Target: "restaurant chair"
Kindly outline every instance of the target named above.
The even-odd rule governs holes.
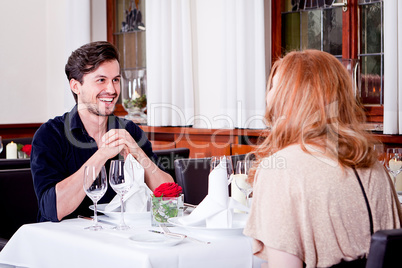
[[[0,208],[2,219],[0,222],[0,237],[4,239],[10,239],[17,229],[24,224],[37,222],[38,205],[36,195],[34,191],[32,176],[30,168],[23,169],[0,170]]]
[[[210,166],[211,158],[200,158],[190,159],[178,159],[174,161],[175,173],[177,182],[183,189],[184,198],[184,202],[189,204],[198,205],[205,197],[208,193],[208,177],[210,170]]]
[[[9,169],[17,169],[26,168],[30,168],[30,160],[29,158],[19,159],[4,159],[0,158],[0,170]]]
[[[189,148],[171,148],[173,149],[159,150],[154,150],[154,152],[158,157],[158,163],[163,167],[165,171],[171,175],[175,182],[176,182],[176,177],[174,163],[175,160],[178,159],[188,158],[190,153],[190,152]]]
[[[397,265],[397,263],[401,263],[402,243],[402,229],[393,229],[391,230],[382,230],[378,231],[372,235],[371,239],[371,243],[366,265],[366,268],[376,268],[380,267],[385,268],[396,267],[400,267],[401,264]]]
[[[0,238],[0,251],[4,248],[8,241],[7,239]]]

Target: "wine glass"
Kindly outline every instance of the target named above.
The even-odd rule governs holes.
[[[396,184],[396,177],[402,170],[402,148],[389,148],[387,149],[385,165],[388,170],[392,175],[394,180],[394,184]]]
[[[247,208],[248,206],[249,208],[249,197],[253,189],[252,185],[247,181],[248,176],[248,172],[252,165],[252,160],[241,160],[237,162],[235,175],[234,176],[234,181],[237,188],[245,195]]]
[[[228,185],[232,182],[232,176],[234,172],[233,167],[231,156],[212,156],[211,159],[210,173],[216,167],[220,165],[224,165],[224,169],[225,167],[227,171]]]
[[[0,136],[0,154],[3,150],[3,145],[2,140],[2,136]]]
[[[86,194],[94,203],[94,221],[93,225],[85,228],[90,230],[97,231],[103,229],[102,226],[98,225],[97,214],[97,203],[102,197],[106,193],[107,187],[107,177],[105,168],[103,165],[100,169],[94,166],[85,166],[84,171],[83,187]]]
[[[378,143],[374,144],[374,150],[377,155],[378,159],[379,163],[380,162],[383,166],[385,161],[384,156],[384,145],[381,143]]]
[[[124,218],[124,195],[129,191],[133,184],[133,178],[130,176],[124,177],[124,160],[112,160],[111,163],[110,168],[109,181],[111,186],[116,193],[120,196],[121,210],[121,218],[119,226],[117,226],[113,229],[122,230],[126,230],[131,228],[125,223]]]

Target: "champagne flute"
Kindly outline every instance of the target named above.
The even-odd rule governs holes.
[[[228,184],[229,186],[232,181],[233,176],[232,178],[234,172],[233,167],[231,156],[212,156],[211,159],[210,173],[216,167],[220,165],[224,165],[224,169],[225,167],[227,171]]]
[[[131,228],[125,223],[124,218],[124,195],[129,191],[133,184],[133,178],[129,176],[127,177],[124,176],[124,160],[112,160],[111,163],[110,168],[109,181],[111,186],[116,193],[120,196],[121,210],[121,218],[119,226],[117,226],[113,229],[122,230],[127,230]]]
[[[396,183],[396,177],[402,170],[402,148],[388,148],[387,151],[385,165],[386,163],[386,167],[391,174],[392,174],[394,182],[394,186]]]
[[[248,206],[249,208],[249,197],[253,189],[252,185],[247,181],[248,176],[248,172],[250,168],[252,165],[252,160],[242,160],[237,162],[236,171],[236,175],[234,175],[234,181],[237,188],[245,195],[247,208]]]
[[[103,229],[102,226],[98,225],[97,214],[97,203],[102,197],[106,193],[107,187],[107,178],[106,171],[103,165],[100,170],[93,166],[85,166],[84,171],[83,187],[86,194],[94,203],[94,221],[93,225],[85,228],[86,229],[96,231]]]

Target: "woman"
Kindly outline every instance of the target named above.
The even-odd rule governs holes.
[[[359,107],[353,94],[352,83],[349,73],[337,59],[328,53],[312,50],[308,50],[301,52],[292,52],[276,62],[273,67],[268,81],[267,106],[265,117],[270,128],[264,141],[256,151],[258,167],[251,171],[250,178],[254,184],[253,204],[244,233],[254,239],[253,249],[256,255],[268,261],[268,267],[328,267],[344,262],[355,261],[356,267],[360,264],[364,267],[364,260],[369,252],[371,233],[369,211],[371,211],[373,230],[400,228],[402,217],[401,208],[392,182],[374,154],[372,138],[363,130],[364,111]],[[367,194],[368,203],[365,202],[364,194]]]

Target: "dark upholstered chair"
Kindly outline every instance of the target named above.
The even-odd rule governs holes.
[[[367,261],[366,268],[376,268],[380,267],[383,268],[400,267],[402,266],[401,262],[402,244],[402,229],[394,229],[392,230],[382,230],[378,231],[372,235],[370,249]]]
[[[12,141],[15,143],[23,144],[24,145],[28,144],[32,144],[32,137],[28,137],[26,138],[11,138],[3,139],[3,150],[0,154],[0,158],[6,158],[6,145]]]
[[[36,196],[34,191],[31,170],[26,169],[0,170],[0,209],[1,213],[0,230],[0,237],[4,239],[10,239],[11,237],[18,228],[24,224],[29,223],[33,223],[37,221],[38,204]]]
[[[7,239],[4,239],[0,237],[0,251],[4,248],[8,241]]]
[[[30,160],[29,158],[23,159],[4,159],[0,158],[0,170],[9,169],[15,169],[26,168],[30,168]]]
[[[210,164],[211,158],[199,158],[195,159],[179,159],[174,162],[175,169],[177,182],[183,189],[184,198],[184,202],[192,204],[197,205],[203,200],[208,193],[208,177],[210,170]]]
[[[190,157],[189,156],[190,150],[187,148],[172,148],[174,149],[159,150],[155,150],[154,152],[158,157],[158,162],[162,165],[166,172],[170,174],[175,181],[176,181],[174,162],[177,159],[181,159]]]

